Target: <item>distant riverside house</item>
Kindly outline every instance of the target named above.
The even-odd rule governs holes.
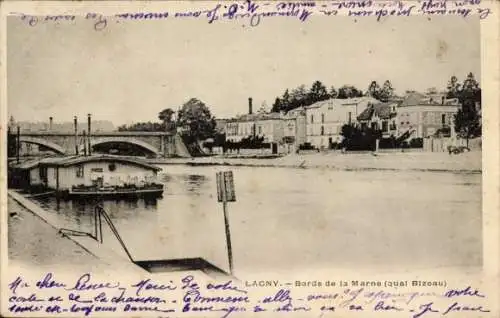
[[[397,137],[397,123],[396,119],[397,113],[397,109],[399,102],[389,102],[385,103],[381,103],[369,105],[357,118],[357,120],[361,128],[366,128],[368,127],[382,132],[382,138]]]
[[[289,151],[291,152],[295,151],[298,147],[303,144],[307,141],[306,124],[306,111],[304,107],[299,107],[288,112],[284,117],[284,140],[285,144],[289,146]]]
[[[322,148],[331,147],[334,143],[338,143],[342,141],[341,133],[341,129],[343,125],[356,122],[357,117],[370,105],[380,102],[372,97],[356,97],[358,98],[340,99],[330,99],[318,102],[309,106],[305,107],[306,114],[306,136],[307,142],[318,148]]]
[[[285,114],[284,112],[278,113],[261,113],[253,114],[251,113],[239,116],[235,118],[226,120],[224,131],[226,135],[226,141],[233,142],[240,142],[243,138],[254,137],[262,138],[264,143],[273,143],[279,146],[279,152],[294,152],[302,144],[306,142],[305,115],[305,111],[304,107],[299,107]]]
[[[233,142],[238,142],[250,136],[259,137],[263,137],[265,143],[281,143],[284,135],[283,128],[284,119],[282,113],[269,113],[265,114],[260,113],[256,114],[246,114],[233,119],[227,120],[225,130],[226,136],[226,140]]]
[[[398,129],[398,135],[409,134],[411,139],[416,138],[424,138],[441,133],[442,135],[449,136],[454,134],[453,121],[453,117],[457,112],[460,106],[458,99],[447,99],[442,93],[438,96],[428,95],[414,92],[407,95],[397,109],[397,114],[396,121]]]

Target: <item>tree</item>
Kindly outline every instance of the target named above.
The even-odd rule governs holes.
[[[367,95],[372,97],[376,99],[379,99],[381,90],[379,85],[376,81],[372,81],[369,86],[367,91]]]
[[[329,98],[329,95],[325,86],[319,81],[315,81],[312,85],[312,86],[308,95],[308,99],[307,102],[308,104],[312,104],[316,102],[325,100]]]
[[[329,92],[329,97],[332,98],[337,98],[338,94],[338,93],[334,87],[335,86],[331,86]]]
[[[467,76],[466,80],[464,81],[462,90],[468,92],[474,92],[477,90],[479,90],[479,83],[476,81],[474,76],[472,72],[470,72]]]
[[[268,112],[268,107],[266,101],[263,101],[260,108],[258,109],[257,113],[262,114],[264,114]]]
[[[458,93],[458,98],[462,106],[454,117],[455,132],[461,137],[465,138],[468,146],[469,140],[471,138],[481,136],[481,117],[479,110],[476,106],[481,104],[481,90],[478,83],[475,79],[473,74],[469,73],[463,84],[462,88]]]
[[[291,97],[288,89],[286,89],[281,99],[281,110],[288,111],[290,107]]]
[[[176,113],[170,108],[166,108],[160,112],[158,116],[160,120],[162,120],[166,130],[169,131],[173,130],[175,127],[174,123],[173,122],[173,115]]]
[[[390,98],[394,96],[394,90],[390,81],[388,80],[386,80],[383,85],[379,93],[379,98],[377,98],[383,102],[387,102]]]
[[[457,77],[453,75],[447,85],[447,95],[446,97],[450,99],[453,98],[458,98],[459,96],[460,91],[461,87],[460,83],[458,81]]]
[[[471,109],[467,107],[462,107],[457,113],[454,117],[454,124],[456,133],[462,138],[465,138],[467,147],[468,147],[470,137],[471,138],[476,137],[481,135],[481,121],[480,117],[475,109]]]
[[[151,122],[140,122],[129,125],[131,126],[123,125],[118,127],[118,131],[143,131],[154,132],[163,131],[165,130],[165,126],[161,123]]]
[[[342,99],[352,98],[357,97],[362,97],[363,95],[362,91],[358,89],[351,85],[345,85],[340,88],[339,89],[337,98]]]
[[[278,96],[275,100],[275,101],[271,109],[271,112],[279,112],[281,111],[283,106],[282,107],[282,102],[280,98]]]
[[[182,128],[182,135],[185,136],[188,142],[193,142],[203,140],[213,136],[215,132],[215,127],[216,125],[215,120],[206,104],[195,98],[191,98],[181,108],[178,113],[177,125]]]
[[[287,109],[287,111],[298,107],[302,105],[307,104],[307,99],[308,95],[306,90],[305,85],[301,85],[291,91],[290,98],[290,103]]]

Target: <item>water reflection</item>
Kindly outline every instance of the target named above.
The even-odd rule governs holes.
[[[357,171],[353,172],[316,169],[283,169],[238,167],[234,171],[237,202],[228,204],[232,237],[235,271],[263,271],[278,268],[299,269],[314,266],[344,267],[381,264],[392,264],[400,266],[463,266],[480,265],[482,252],[481,187],[481,174],[430,172]],[[139,260],[187,257],[202,257],[221,267],[227,267],[223,218],[221,205],[217,201],[215,178],[218,167],[169,166],[167,172],[159,176],[165,187],[164,197],[156,200],[131,200],[105,201],[104,206],[135,259]],[[89,231],[93,229],[93,211],[95,202],[81,201],[57,201],[53,198],[39,198],[39,203],[56,211],[67,223],[69,228]],[[107,244],[114,244],[107,238]]]

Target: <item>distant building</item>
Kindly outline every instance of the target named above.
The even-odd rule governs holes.
[[[307,142],[306,121],[306,111],[304,107],[299,107],[288,112],[284,117],[284,142],[288,147],[290,152],[295,151],[299,146]]]
[[[307,139],[305,126],[306,116],[306,111],[304,107],[300,107],[285,114],[284,112],[264,113],[265,112],[252,113],[252,102],[249,98],[249,105],[248,114],[242,115],[235,118],[226,120],[225,125],[226,141],[238,142],[251,136],[263,138],[263,143],[272,143],[278,145],[279,152],[294,152],[300,144],[304,144]]]
[[[226,140],[229,140],[233,142],[238,142],[245,138],[252,136],[255,137],[263,137],[265,143],[278,143],[282,142],[283,136],[283,115],[279,113],[270,113],[266,114],[246,114],[230,120],[226,121]]]
[[[398,102],[388,102],[386,103],[380,103],[369,105],[357,118],[358,122],[362,128],[369,127],[373,129],[380,130],[382,133],[382,138],[397,137],[397,119],[396,121]]]
[[[379,101],[371,97],[356,97],[358,98],[340,99],[330,99],[313,104],[309,106],[305,107],[306,123],[306,138],[309,143],[319,148],[331,147],[334,143],[338,143],[342,141],[341,133],[341,129],[343,125],[356,122],[357,117],[371,104],[379,103]]]
[[[457,112],[460,106],[458,99],[446,99],[446,96],[442,94],[437,94],[427,95],[414,92],[407,95],[398,108],[396,120],[398,128],[398,136],[406,133],[410,133],[411,138],[425,138],[441,132],[445,135],[454,135],[453,121],[453,117]]]

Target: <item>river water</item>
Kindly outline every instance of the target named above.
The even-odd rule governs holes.
[[[306,268],[330,268],[393,267],[418,268],[479,266],[482,260],[481,174],[473,173],[391,171],[340,171],[336,170],[250,167],[231,167],[164,165],[160,178],[166,187],[163,198],[150,202],[106,201],[105,207],[135,260],[167,259],[189,257],[201,257],[222,268],[228,269],[223,213],[221,204],[217,202],[215,173],[231,169],[234,173],[237,202],[228,203],[228,209],[235,273],[257,273],[275,270],[296,271]],[[93,204],[89,202],[56,201],[53,197],[37,200],[41,205],[57,212],[71,230],[93,231]],[[107,229],[104,234],[104,243],[122,253],[121,249]]]

